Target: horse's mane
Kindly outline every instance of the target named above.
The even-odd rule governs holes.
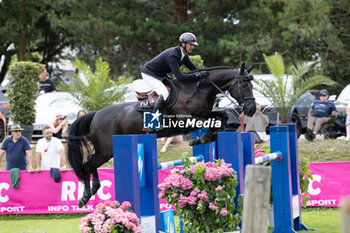
[[[221,69],[237,69],[237,68],[226,66],[217,66],[217,67],[201,68],[200,69],[200,70],[209,71]],[[191,71],[187,73],[189,74],[194,73],[199,71]]]

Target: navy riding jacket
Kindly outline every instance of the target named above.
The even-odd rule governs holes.
[[[141,68],[141,72],[147,74],[160,80],[164,80],[168,73],[172,72],[178,80],[183,81],[192,81],[197,80],[196,73],[190,74],[185,74],[181,73],[180,66],[183,64],[192,71],[198,69],[190,60],[187,53],[181,61],[181,50],[180,46],[175,46],[177,47],[172,47],[165,50],[148,62]]]

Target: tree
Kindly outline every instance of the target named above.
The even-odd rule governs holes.
[[[273,55],[269,56],[263,55],[268,68],[273,76],[273,80],[253,80],[258,84],[256,89],[268,99],[270,100],[282,116],[282,122],[287,122],[289,121],[288,117],[289,111],[299,97],[308,90],[319,85],[335,85],[336,83],[328,77],[321,75],[316,75],[311,77],[305,76],[313,67],[318,62],[299,62],[295,65],[292,65],[286,68],[282,56],[277,52]],[[291,86],[289,89],[287,84],[290,80],[291,78]]]
[[[109,75],[110,71],[109,65],[107,62],[103,62],[101,58],[97,58],[95,65],[95,71],[89,68],[87,64],[77,59],[74,61],[74,65],[79,71],[88,81],[88,87],[83,83],[79,77],[79,73],[74,76],[75,84],[68,87],[68,91],[69,91],[78,98],[80,105],[88,111],[96,111],[101,109],[112,105],[116,102],[119,102],[123,100],[123,96],[127,89],[119,87],[122,84],[128,83],[132,80],[124,76],[120,78],[118,82],[115,82],[111,80]]]
[[[65,37],[64,29],[57,26],[54,22],[49,20],[49,15],[58,14],[58,10],[55,11],[50,4],[50,1],[36,0],[5,0],[0,2],[0,56],[3,56],[3,62],[0,73],[0,83],[2,82],[8,70],[13,55],[17,55],[17,61],[34,61],[32,54],[39,51],[42,59],[39,62],[47,65],[50,62],[57,61],[60,57],[62,50],[69,44]]]

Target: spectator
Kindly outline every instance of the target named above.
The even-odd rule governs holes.
[[[53,137],[53,133],[50,127],[46,126],[43,131],[44,138],[38,140],[36,150],[36,172],[40,172],[43,170],[49,170],[52,168],[60,169],[59,170],[65,173],[66,169],[66,160],[65,156],[64,147],[61,141],[57,137]],[[60,167],[61,163],[63,165]]]
[[[347,106],[346,111],[347,116],[346,119],[346,136],[345,140],[350,141],[350,102]]]
[[[45,69],[40,75],[41,80],[40,83],[40,94],[51,92],[56,92],[56,88],[52,80],[48,79],[47,75],[47,71]]]
[[[177,135],[179,136],[175,136],[166,138],[166,141],[164,145],[160,151],[160,153],[164,153],[166,152],[169,145],[171,144],[175,144],[183,142],[183,139],[181,135]]]
[[[78,118],[87,114],[85,110],[79,110],[77,114],[77,118]]]
[[[256,103],[256,111],[252,117],[248,117],[243,115],[244,113],[241,114],[241,116],[244,116],[244,120],[246,124],[245,132],[254,132],[255,143],[259,143],[263,141],[267,141],[268,140],[268,136],[266,134],[266,127],[268,126],[269,120],[268,116],[267,116],[261,112],[261,107],[259,103]],[[236,130],[239,131],[244,131],[241,126]]]
[[[67,136],[68,126],[68,119],[61,114],[58,114],[55,121],[49,124],[50,127],[52,132],[53,132],[53,136],[58,138],[61,139]]]
[[[7,138],[3,141],[2,146],[0,150],[0,163],[6,151],[6,170],[10,170],[14,168],[17,168],[21,170],[27,170],[27,165],[26,156],[28,157],[29,167],[28,172],[34,172],[33,165],[32,151],[30,145],[28,141],[25,137],[21,136],[21,132],[23,128],[16,124],[11,126],[10,130],[11,136]]]
[[[330,121],[330,116],[332,115],[336,116],[336,109],[334,103],[328,101],[329,94],[327,90],[325,89],[324,89],[320,91],[320,100],[316,100],[312,105],[308,113],[307,129],[305,134],[305,138],[310,141],[314,140],[322,125],[327,122]]]

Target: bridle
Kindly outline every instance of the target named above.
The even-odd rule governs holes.
[[[186,101],[186,105],[190,103],[194,95],[197,91],[200,91],[199,87],[202,81],[207,81],[213,86],[221,93],[230,100],[233,105],[238,108],[240,112],[244,109],[248,101],[253,100],[255,100],[254,96],[243,96],[243,90],[241,89],[243,80],[244,81],[249,81],[253,80],[253,76],[248,74],[243,74],[243,72],[241,72],[242,68],[239,68],[237,72],[237,78],[229,85],[228,90],[238,82],[238,89],[241,101],[242,104],[236,104],[220,87],[215,84],[212,80],[208,79],[199,80],[197,83],[195,88]]]
[[[241,69],[238,69],[237,73],[237,77],[235,81],[231,83],[229,87],[228,88],[229,91],[233,85],[234,86],[238,81],[238,89],[240,97],[242,104],[236,104],[225,92],[212,81],[210,80],[208,80],[216,89],[231,101],[231,102],[234,106],[239,108],[240,112],[244,109],[246,104],[251,100],[255,100],[255,97],[253,96],[243,96],[242,84],[240,84],[244,81],[249,81],[253,80],[253,76],[248,74],[242,74]]]

